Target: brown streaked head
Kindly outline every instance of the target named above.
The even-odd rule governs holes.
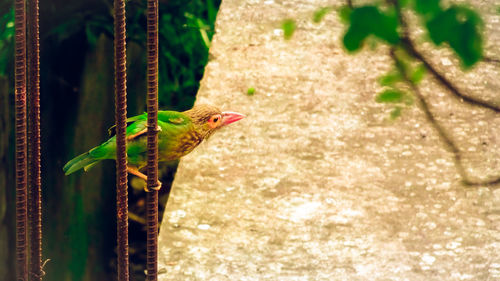
[[[215,106],[204,104],[195,105],[192,109],[183,112],[190,117],[195,127],[195,129],[202,137],[204,139],[208,138],[212,133],[221,128],[227,125],[242,119],[245,115],[235,112],[223,112]]]

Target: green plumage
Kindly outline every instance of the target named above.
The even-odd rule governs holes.
[[[158,157],[159,161],[170,161],[178,159],[190,152],[206,137],[211,133],[211,129],[205,124],[209,117],[214,114],[222,114],[219,110],[210,106],[207,110],[202,112],[191,110],[183,112],[167,111],[158,111],[158,126],[160,130],[158,134]],[[128,165],[136,167],[140,169],[145,166],[147,158],[147,133],[142,133],[147,127],[147,113],[127,119],[128,126],[126,130],[127,138],[138,133],[141,134],[127,141],[127,147]],[[78,156],[70,161],[63,167],[63,171],[68,175],[82,168],[86,170],[104,159],[116,159],[116,137],[112,136],[109,140],[85,153]],[[207,115],[207,118],[198,114]],[[109,131],[115,131],[113,127]]]
[[[90,156],[88,151],[78,156],[71,160],[65,165],[63,169],[66,175],[68,175],[80,169],[85,168],[85,170],[89,170],[87,169],[91,167],[100,161],[100,159],[96,159]]]

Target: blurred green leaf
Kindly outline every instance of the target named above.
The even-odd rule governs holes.
[[[431,20],[426,24],[427,29],[430,37],[433,42],[437,45],[439,45],[449,40],[456,41],[459,35],[456,32],[459,30],[456,30],[458,23],[456,17],[456,11],[452,9],[447,10],[442,12],[437,15]]]
[[[362,44],[365,39],[370,33],[365,29],[356,25],[351,25],[350,27],[344,36],[343,41],[344,47],[349,51],[355,51],[361,48]]]
[[[458,6],[452,6],[446,10],[438,13],[432,19],[427,22],[426,27],[429,33],[431,39],[437,46],[445,42],[454,50],[461,60],[464,67],[470,67],[481,59],[483,52],[483,44],[481,32],[482,30],[482,22],[478,14],[474,11],[466,7]]]
[[[397,106],[391,111],[390,116],[392,120],[393,118],[393,120],[397,118],[401,115],[402,109],[401,107]]]
[[[376,102],[381,103],[402,103],[405,95],[405,93],[399,90],[395,89],[388,89],[379,94],[376,98]]]
[[[252,96],[255,94],[255,88],[251,87],[249,89],[248,87],[247,94],[247,95]]]
[[[210,30],[210,26],[206,25],[203,19],[197,17],[190,13],[185,12],[185,17],[187,18],[187,22],[186,27],[191,28],[198,30],[205,46],[208,49],[210,46],[210,39],[208,35],[207,30]]]
[[[409,5],[413,0],[398,0],[399,4],[401,7],[405,7]],[[419,0],[415,0],[417,1]]]
[[[339,16],[342,22],[348,24],[350,20],[350,15],[352,11],[352,9],[348,6],[342,6],[338,11]]]
[[[314,23],[318,23],[321,22],[321,21],[327,13],[328,13],[333,9],[330,7],[322,7],[315,11],[313,15],[313,21]]]
[[[11,8],[8,12],[1,16],[0,17],[0,76],[5,76],[9,70],[8,71],[9,66],[9,62],[13,61],[14,51],[14,44],[13,40],[15,31],[14,24],[14,9]]]
[[[412,83],[417,84],[422,80],[426,73],[426,67],[422,64],[418,65],[411,74],[409,78]]]
[[[95,47],[98,38],[97,35],[92,29],[91,25],[87,24],[85,27],[85,31],[88,43],[93,47],[94,45]]]
[[[355,51],[359,49],[368,35],[372,34],[380,39],[381,39],[392,45],[394,45],[398,43],[400,39],[399,35],[397,31],[398,23],[397,17],[394,11],[383,13],[375,6],[364,6],[353,9],[350,15],[350,25],[343,39],[344,45],[348,51]]]
[[[403,80],[400,72],[398,71],[392,71],[384,75],[379,78],[379,84],[383,86],[393,86],[394,84]]]
[[[14,36],[15,29],[14,28],[14,11],[15,10],[11,9],[7,13],[1,16],[0,17],[0,45],[3,40],[8,40]]]
[[[293,35],[296,28],[296,25],[294,20],[292,19],[285,19],[282,24],[282,28],[284,32],[284,38],[287,40],[291,39],[291,38]]]
[[[200,34],[203,40],[204,44],[207,49],[210,47],[211,42],[207,33],[207,29],[209,29],[209,28],[202,20],[198,18],[196,21],[197,25],[198,25]]]
[[[213,1],[211,0],[206,0],[207,17],[207,21],[211,23],[215,22],[216,17],[218,8],[216,8]]]
[[[200,82],[203,75],[204,67],[208,59],[208,49],[214,33],[214,20],[217,12],[216,8],[220,1],[209,0],[207,1],[170,1],[165,5],[160,5],[159,34],[159,106],[163,108],[168,107],[180,110],[191,108]],[[144,34],[144,28],[141,29]]]
[[[397,31],[398,25],[398,21],[396,13],[394,11],[384,14],[379,11],[379,17],[377,21],[373,22],[372,26],[373,34],[379,38],[384,40],[390,44],[394,45],[398,44],[400,39],[399,34]]]

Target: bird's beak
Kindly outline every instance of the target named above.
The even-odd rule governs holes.
[[[245,115],[235,112],[222,112],[222,122],[223,126],[227,125],[240,120],[244,118],[245,116]]]

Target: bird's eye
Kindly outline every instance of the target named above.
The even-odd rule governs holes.
[[[218,113],[217,115],[213,115],[210,120],[210,122],[214,123],[214,124],[218,122],[220,119],[221,117]]]
[[[211,117],[208,122],[208,123],[211,128],[215,128],[218,127],[221,119],[221,115],[219,114],[218,114],[211,116]]]

